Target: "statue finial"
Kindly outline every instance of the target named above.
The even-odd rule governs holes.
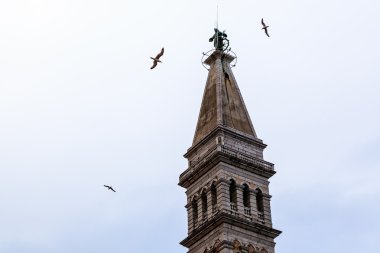
[[[227,33],[226,35],[225,31],[221,32],[217,29],[219,28],[214,28],[214,35],[209,39],[209,43],[210,42],[214,41],[214,45],[215,49],[224,51],[228,48],[229,44],[229,40],[227,38]]]

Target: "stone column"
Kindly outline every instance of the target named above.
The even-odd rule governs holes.
[[[209,195],[208,197],[209,193],[208,194],[209,190],[204,190],[206,191],[202,192],[200,200],[201,204],[201,208],[202,222],[203,224],[209,217],[208,213],[209,209]],[[203,207],[204,201],[204,194],[206,197],[206,209],[205,211]]]
[[[237,202],[237,211],[240,215],[238,216],[244,217],[244,212],[243,195],[243,187],[240,185],[236,185]]]
[[[198,226],[200,226],[203,222],[202,205],[201,196],[202,195],[198,196],[197,202],[198,210]]]
[[[270,227],[272,227],[271,213],[270,200],[272,196],[268,194],[264,194],[263,192],[263,196],[264,214],[265,224]]]
[[[209,187],[206,194],[207,194],[207,216],[209,220],[211,218],[213,214],[212,209],[212,200],[211,191],[211,187]]]
[[[189,203],[184,207],[187,209],[188,223],[188,234],[190,234],[193,229],[193,214],[191,202]]]
[[[217,188],[217,206],[220,211],[226,212],[230,212],[229,190],[229,184],[227,180],[221,179],[220,179],[217,184],[216,186]]]
[[[257,209],[256,194],[256,190],[254,190],[250,189],[250,199],[251,213],[253,220],[253,221],[257,220],[258,216],[257,218]]]

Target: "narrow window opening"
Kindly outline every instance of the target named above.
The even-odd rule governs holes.
[[[206,192],[203,192],[201,196],[202,206],[202,213],[203,217],[201,218],[206,219],[207,217],[207,197]]]
[[[244,207],[250,208],[250,191],[248,185],[244,184],[243,187],[243,201]]]
[[[244,184],[243,187],[243,199],[244,211],[245,215],[250,216],[251,216],[251,212],[250,199],[250,192],[249,188],[247,184]]]
[[[194,199],[192,203],[193,220],[193,225],[194,227],[197,226],[198,218],[198,208],[197,201]]]
[[[213,213],[215,213],[217,209],[217,190],[215,185],[214,182],[211,186],[211,201],[212,209]]]
[[[265,223],[264,214],[264,210],[263,195],[262,191],[259,189],[257,189],[256,200],[258,214],[258,218],[260,222],[264,224]]]
[[[262,191],[259,189],[257,189],[256,200],[257,206],[257,210],[260,212],[264,212],[263,197]]]

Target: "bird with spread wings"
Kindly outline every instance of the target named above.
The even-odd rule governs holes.
[[[267,26],[264,22],[263,18],[262,17],[261,23],[263,26],[262,30],[263,29],[264,29],[267,36],[270,37],[268,33],[268,29],[266,29],[270,26]]]
[[[114,191],[112,192],[117,192],[111,187],[113,186],[104,185],[104,187],[109,188],[107,189]]]
[[[158,62],[162,62],[158,59],[164,54],[164,49],[163,47],[158,55],[157,53],[157,56],[153,58],[154,57],[149,57],[153,60],[153,64],[151,68],[149,69],[152,69],[156,67],[157,63]]]

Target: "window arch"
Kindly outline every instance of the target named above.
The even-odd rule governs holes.
[[[243,198],[244,214],[250,216],[251,216],[251,212],[250,195],[250,190],[247,184],[243,184]]]
[[[243,184],[243,203],[244,207],[249,208],[250,208],[250,190],[247,184]]]
[[[262,191],[258,188],[255,190],[257,190],[256,197],[257,213],[259,221],[260,222],[263,224],[265,223],[264,214],[264,210],[263,195]]]
[[[257,187],[256,200],[257,208],[258,212],[264,212],[263,196],[263,195],[262,191],[258,188]]]

